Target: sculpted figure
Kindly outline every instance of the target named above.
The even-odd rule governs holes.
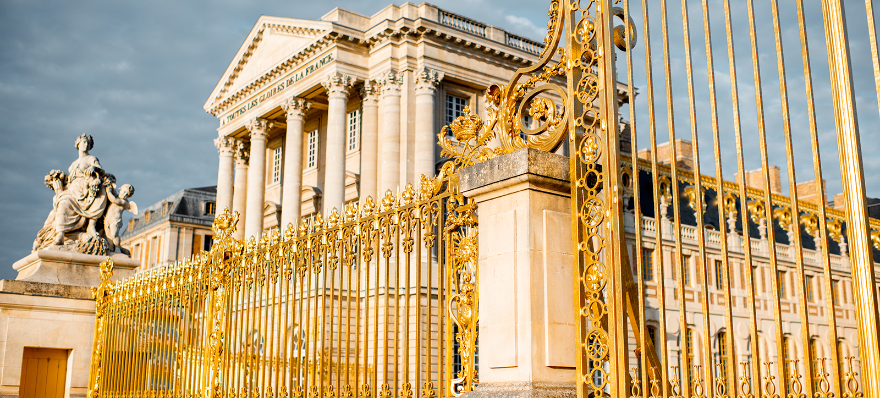
[[[101,186],[103,182],[104,171],[96,157],[89,154],[94,144],[91,135],[82,135],[76,138],[75,146],[79,152],[79,157],[70,166],[68,170],[68,182],[66,190],[61,194],[56,207],[54,225],[57,234],[54,243],[60,246],[63,242],[64,234],[81,228],[86,223],[86,233],[92,236],[97,236],[96,224],[98,218],[106,211],[107,199],[105,192]]]
[[[115,179],[111,174],[106,173],[95,156],[88,154],[94,145],[92,137],[84,134],[76,138],[75,146],[79,153],[78,157],[70,166],[67,173],[57,170],[51,171],[45,178],[46,185],[56,193],[53,199],[53,208],[34,242],[33,251],[53,246],[53,250],[71,250],[83,253],[103,255],[115,250],[119,245],[118,232],[121,226],[121,213],[125,210],[137,211],[134,203],[127,200],[135,190],[129,185],[123,185],[120,194],[116,194]]]
[[[106,192],[110,204],[104,218],[104,232],[110,243],[110,250],[120,246],[120,241],[119,232],[122,227],[122,214],[126,209],[137,215],[138,213],[136,202],[126,200],[134,194],[134,187],[126,183],[120,187],[118,195],[114,192],[115,188],[115,178],[110,174],[108,174],[108,179],[110,183],[106,185]]]

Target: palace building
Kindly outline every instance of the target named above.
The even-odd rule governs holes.
[[[148,207],[138,215],[130,219],[121,237],[121,245],[131,253],[131,258],[138,260],[141,264],[137,271],[144,271],[154,268],[173,264],[178,261],[183,261],[204,250],[208,251],[213,243],[211,225],[216,213],[216,187],[205,187],[184,189]]]
[[[487,120],[486,89],[493,84],[506,84],[518,69],[538,60],[543,44],[427,4],[388,6],[370,17],[336,8],[317,21],[261,16],[203,107],[218,119],[219,166],[216,199],[217,211],[228,208],[240,214],[236,238],[256,236],[276,227],[282,230],[307,215],[328,213],[344,204],[403,190],[407,182],[417,183],[422,175],[433,176],[442,163],[436,135],[467,109]],[[756,352],[773,362],[801,359],[812,363],[814,369],[819,358],[831,357],[832,346],[837,347],[839,363],[859,351],[852,282],[845,239],[839,231],[828,239],[819,239],[817,229],[763,218],[755,209],[735,209],[719,218],[712,189],[706,191],[707,209],[691,209],[687,196],[694,193],[690,142],[680,141],[674,159],[680,173],[690,174],[691,183],[680,182],[681,229],[675,232],[669,194],[659,197],[661,214],[653,214],[653,202],[641,204],[641,219],[630,213],[625,220],[631,260],[640,255],[646,300],[647,333],[656,347],[667,351],[670,365],[711,367],[726,375],[726,359],[748,363]],[[801,217],[816,213],[814,185],[802,182],[797,188],[802,201],[812,204]],[[759,202],[760,172],[746,172],[750,204]],[[684,288],[683,306],[694,323],[681,328],[674,317],[682,307],[676,298],[679,281]],[[775,356],[774,310],[780,311],[784,333],[783,351]],[[700,244],[697,240],[697,212],[705,218],[705,264],[699,264]],[[806,308],[798,308],[798,262],[804,265]],[[649,168],[642,164],[635,173],[643,192],[651,192]],[[782,184],[778,166],[769,170],[771,190],[779,198]],[[663,144],[657,149],[666,179],[673,156]],[[803,255],[790,242],[793,228],[803,228]],[[759,341],[751,342],[749,312],[755,312]],[[805,311],[810,317],[807,340],[802,334],[799,315]],[[729,259],[723,255],[720,229],[728,230]],[[745,227],[750,238],[746,240],[739,214],[745,210],[753,222]],[[724,305],[731,307],[733,331],[725,329]],[[703,320],[701,289],[706,288],[709,312]],[[824,273],[821,245],[828,245],[828,273]],[[702,336],[692,332],[709,328],[712,341],[701,342]],[[704,363],[703,347],[711,347],[713,363]],[[629,126],[624,123],[623,148],[629,148]],[[775,228],[776,244],[768,242],[767,228]],[[752,262],[752,280],[747,279],[746,257]],[[646,243],[636,247],[636,227]],[[728,333],[734,336],[734,347],[724,346]],[[728,260],[733,273],[725,275],[723,266]],[[649,152],[639,152],[636,158],[649,159]],[[726,304],[724,292],[729,287],[731,302]],[[660,314],[666,311],[667,323],[662,326]],[[833,297],[833,311],[823,304]],[[835,319],[836,334],[827,319]],[[818,383],[814,376],[804,382]]]
[[[388,6],[370,17],[336,8],[317,21],[278,17],[261,16],[204,105],[204,109],[218,118],[220,125],[215,143],[219,151],[217,210],[228,207],[240,214],[238,237],[259,235],[273,227],[297,223],[301,216],[328,212],[358,198],[381,197],[387,191],[402,191],[407,182],[417,183],[422,174],[432,176],[441,162],[436,133],[468,109],[485,117],[484,91],[492,84],[504,84],[518,69],[537,60],[543,45],[512,33],[442,10],[427,3]]]

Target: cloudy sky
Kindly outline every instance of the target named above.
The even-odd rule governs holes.
[[[3,142],[0,151],[0,278],[15,278],[12,264],[29,253],[33,240],[51,208],[52,192],[43,185],[42,178],[50,169],[66,169],[75,158],[74,139],[83,132],[95,138],[94,154],[121,184],[130,183],[137,189],[133,199],[143,208],[183,188],[216,185],[217,154],[212,142],[218,122],[201,107],[260,14],[316,20],[335,6],[370,15],[389,4],[389,0],[277,1],[248,2],[244,1],[88,1],[0,0],[0,118]],[[870,55],[866,42],[864,2],[850,1],[847,17],[859,21],[858,41],[854,46],[854,71],[858,88],[867,87],[858,99],[869,196],[880,197],[880,166],[877,107]],[[547,2],[522,0],[434,0],[436,6],[539,40],[545,32]],[[749,116],[755,113],[747,24],[735,21],[736,48],[744,131],[750,135],[756,123]],[[768,114],[767,131],[772,130],[771,163],[785,164],[779,125],[779,95],[776,77],[768,77],[763,85],[776,88],[764,93]],[[662,72],[662,51],[658,21],[651,21],[658,136],[667,137]],[[684,84],[680,5],[673,0],[669,13],[673,83]],[[841,192],[834,133],[825,117],[820,125],[829,194]],[[719,1],[711,0],[710,5],[717,80],[729,79]],[[711,124],[705,92],[696,97],[697,121],[705,172],[711,171]],[[697,86],[706,79],[705,59],[699,2],[692,2],[690,14]],[[690,137],[687,91],[681,86],[672,95],[677,138]],[[762,73],[775,76],[775,51],[766,20],[759,24],[759,42]],[[728,82],[719,84],[719,108],[724,143],[730,141],[730,95]],[[806,161],[797,164],[798,181],[813,179],[809,142],[801,133],[794,151]],[[783,37],[788,54],[799,54],[797,30],[791,19],[793,7],[785,3]],[[814,57],[824,57],[821,22],[817,22],[818,1],[808,1],[811,41],[818,38]],[[817,107],[828,116],[828,84],[816,83]],[[647,114],[643,105],[637,112],[639,141],[647,144]],[[635,67],[635,83],[641,93],[638,101],[645,101],[645,67]],[[807,130],[805,113],[793,113],[793,128]],[[747,170],[761,167],[755,151],[747,153]],[[788,88],[794,97],[803,98],[803,81]],[[816,63],[813,73],[827,77],[827,65]],[[635,61],[645,65],[641,37]],[[760,18],[769,18],[762,0],[758,0]],[[732,155],[722,159],[726,170],[733,170]],[[745,22],[744,10],[735,9],[734,19]],[[796,79],[801,64],[792,62],[791,72]]]

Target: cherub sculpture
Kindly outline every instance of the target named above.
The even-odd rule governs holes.
[[[122,215],[125,210],[128,210],[137,216],[138,212],[136,203],[128,200],[134,193],[134,187],[129,184],[125,184],[120,187],[117,195],[115,177],[111,174],[107,174],[105,181],[105,187],[107,196],[110,203],[104,217],[104,234],[108,238],[110,245],[110,251],[115,250],[118,246],[124,253],[127,250],[120,248],[120,238],[119,233],[122,228]]]

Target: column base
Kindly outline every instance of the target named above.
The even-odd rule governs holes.
[[[507,382],[505,383],[481,383],[476,387],[474,391],[462,394],[462,398],[573,398],[577,396],[575,383],[524,382]]]

